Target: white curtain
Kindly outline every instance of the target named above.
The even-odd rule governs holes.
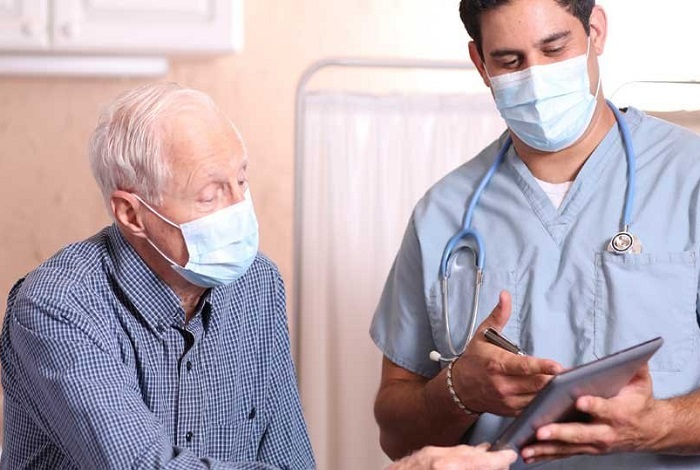
[[[368,329],[384,283],[413,207],[426,190],[441,177],[473,156],[506,129],[489,95],[462,95],[370,96],[319,92],[304,96],[305,106],[301,219],[303,235],[300,244],[301,279],[298,292],[300,308],[298,330],[300,391],[319,470],[371,470],[383,468],[388,462],[379,445],[378,430],[373,414],[373,401],[379,385],[382,355],[369,338]]]

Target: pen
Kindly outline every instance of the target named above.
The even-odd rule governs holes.
[[[501,333],[494,329],[489,327],[484,332],[485,339],[489,342],[505,350],[518,355],[525,356],[525,352],[519,348],[516,344],[512,342],[502,335]]]

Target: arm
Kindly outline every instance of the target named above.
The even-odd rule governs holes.
[[[300,403],[294,366],[291,357],[288,331],[284,285],[279,273],[275,272],[275,307],[274,330],[274,349],[271,362],[270,377],[271,388],[270,399],[274,402],[270,408],[274,414],[271,419],[258,451],[258,460],[283,468],[304,470],[316,468]]]
[[[8,311],[4,328],[2,348],[3,381],[8,402],[22,412],[18,418],[31,420],[37,431],[74,464],[86,468],[164,468],[168,469],[227,468],[241,469],[271,468],[263,464],[253,463],[228,464],[198,457],[188,450],[171,444],[163,426],[142,400],[133,371],[127,370],[120,361],[101,347],[89,325],[80,322],[79,307],[72,305],[70,299],[53,300],[20,298]],[[13,459],[27,458],[15,449],[26,444],[31,436],[13,435],[12,422],[6,422],[5,429],[8,435],[2,457],[3,464],[11,467],[17,463]]]
[[[462,435],[476,420],[476,416],[469,416],[456,406],[447,391],[444,371],[431,380],[425,378],[394,364],[385,357],[383,361],[381,384],[375,403],[374,411],[380,430],[380,444],[385,453],[392,459],[400,458],[428,444],[444,446],[458,444]]]
[[[426,445],[446,446],[458,444],[463,434],[478,419],[460,409],[449,394],[446,383],[446,370],[429,380],[393,364],[385,358],[380,388],[375,404],[375,415],[380,427],[380,439],[383,450],[392,458],[402,457],[411,451]],[[545,386],[553,375],[561,371],[561,366],[553,361],[514,355],[488,343],[483,338],[483,331],[488,327],[502,328],[508,320],[511,308],[510,295],[504,292],[498,305],[479,327],[463,356],[454,364],[453,375],[455,391],[467,408],[477,412],[488,412],[506,415],[515,415],[530,402],[537,392]]]

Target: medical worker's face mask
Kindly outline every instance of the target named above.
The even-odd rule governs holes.
[[[595,96],[590,91],[590,83],[588,71],[588,57],[590,49],[590,37],[586,54],[551,64],[533,66],[524,70],[493,77],[489,77],[497,108],[510,129],[519,139],[532,148],[546,152],[556,152],[571,146],[584,134],[592,119],[596,106],[597,97],[600,86],[599,78]]]
[[[258,225],[249,191],[246,191],[244,200],[208,215],[190,222],[178,225],[160,214],[138,196],[134,194],[149,210],[165,222],[181,230],[189,256],[187,264],[183,267],[176,263],[162,252],[151,240],[147,239],[160,255],[171,264],[172,269],[189,282],[200,287],[210,288],[229,284],[244,275],[254,260],[258,251]]]

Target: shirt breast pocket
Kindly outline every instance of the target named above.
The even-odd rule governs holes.
[[[690,358],[695,348],[698,327],[696,313],[696,300],[698,283],[695,252],[657,254],[649,253],[620,255],[607,252],[596,254],[596,292],[594,312],[594,352],[598,358],[657,336],[664,338],[664,346],[649,360],[650,370],[661,371],[679,371]]]
[[[255,420],[243,419],[238,422],[225,425],[218,424],[213,426],[213,437],[209,443],[209,451],[208,456],[217,460],[226,461],[255,461],[257,458],[257,452],[264,435],[266,428],[265,420],[261,419]]]

